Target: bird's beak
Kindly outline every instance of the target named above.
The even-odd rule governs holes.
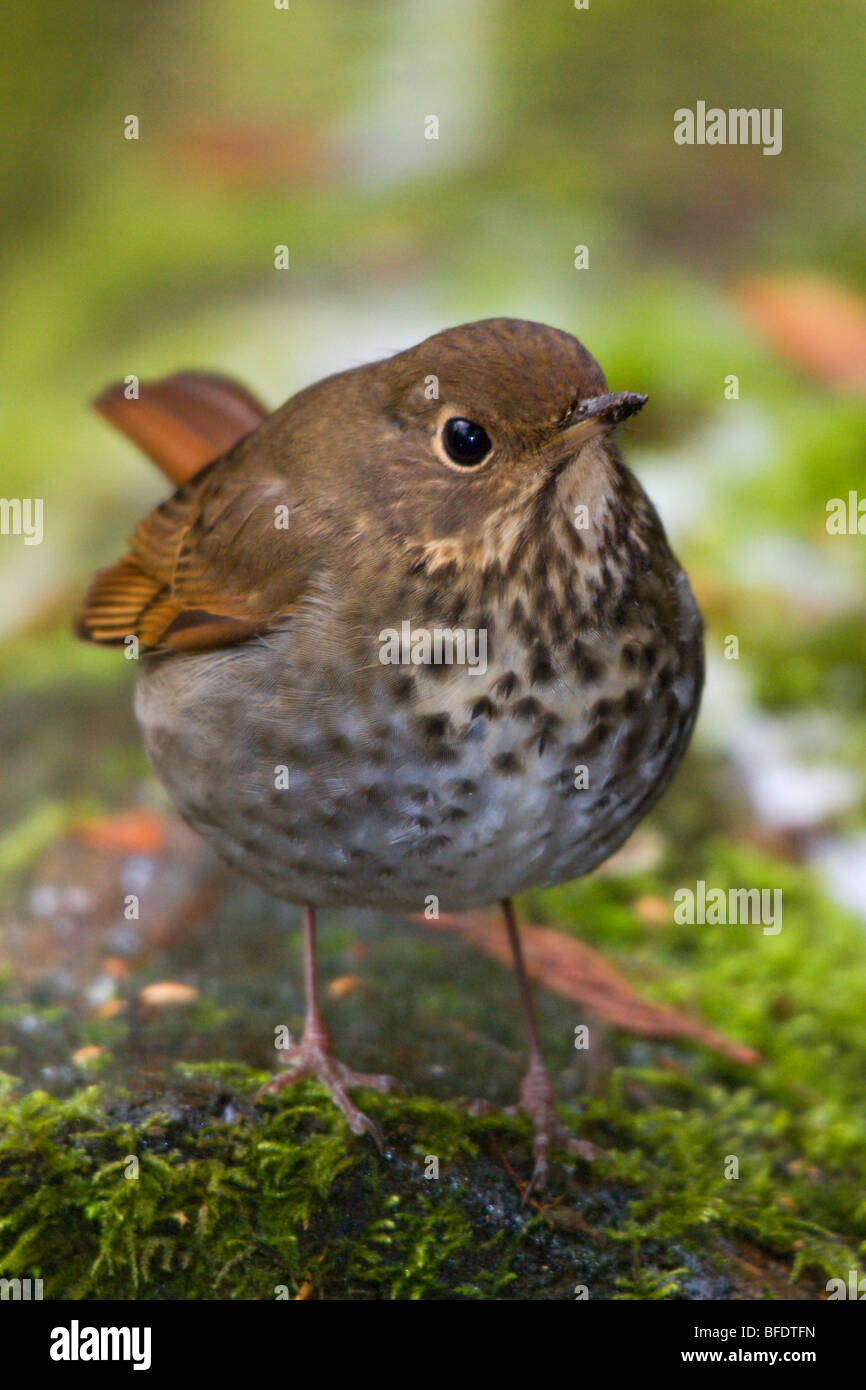
[[[628,392],[620,392],[590,398],[580,401],[566,420],[560,437],[580,445],[608,432],[625,419],[638,412],[649,398],[644,394]]]

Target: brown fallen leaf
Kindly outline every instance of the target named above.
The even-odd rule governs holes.
[[[119,854],[156,855],[165,847],[167,824],[163,818],[151,812],[143,810],[132,810],[112,817],[97,818],[81,822],[72,828],[70,833],[76,838],[106,851]]]
[[[859,393],[866,392],[866,299],[851,288],[826,277],[801,275],[746,279],[733,288],[736,305],[759,334],[768,341],[783,358],[808,375],[826,384]]]
[[[337,153],[326,134],[310,126],[238,123],[200,121],[180,130],[178,138],[172,138],[170,149],[172,171],[186,182],[193,178],[214,186],[234,189],[284,187],[321,180],[336,166]]]
[[[11,975],[21,986],[43,985],[61,971],[82,1013],[91,1016],[105,994],[94,999],[90,988],[99,975],[118,982],[179,940],[187,942],[210,922],[225,877],[204,842],[181,822],[168,816],[164,823],[164,843],[158,854],[142,853],[142,836],[136,830],[129,838],[133,847],[121,849],[126,833],[114,835],[114,828],[126,819],[123,815],[111,821],[90,822],[52,842],[35,862],[24,910],[0,919],[4,955]],[[125,916],[133,867],[139,916]],[[123,955],[118,954],[118,910],[124,909]],[[108,846],[102,844],[104,824],[108,824]]]
[[[126,1001],[122,999],[115,998],[104,1001],[95,1011],[95,1016],[101,1019],[109,1019],[118,1015],[126,1010],[128,1006]]]
[[[112,978],[119,979],[129,974],[129,965],[122,957],[106,957],[101,963],[101,971]]]
[[[152,983],[141,990],[138,997],[141,1003],[154,1007],[174,1006],[192,1002],[198,998],[199,992],[196,988],[175,981],[162,981]]]
[[[350,975],[343,975],[332,980],[327,986],[326,992],[329,997],[336,1000],[341,1000],[362,987],[364,982],[358,977]]]
[[[656,895],[647,894],[636,899],[633,905],[635,912],[641,920],[649,925],[659,925],[670,924],[672,920],[672,911],[670,903],[666,900]]]
[[[624,1032],[652,1038],[681,1038],[707,1046],[739,1063],[753,1065],[761,1060],[759,1053],[716,1032],[701,1020],[649,1001],[637,993],[625,977],[599,952],[569,935],[549,927],[521,925],[521,936],[529,975],[542,986],[570,1000]],[[427,928],[457,932],[473,946],[510,967],[512,958],[500,917],[477,913],[461,915],[442,913],[437,921],[427,919],[420,913],[410,918]]]

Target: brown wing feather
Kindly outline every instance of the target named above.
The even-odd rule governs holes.
[[[143,649],[192,650],[235,643],[279,624],[305,590],[307,575],[296,524],[291,535],[276,524],[277,508],[292,505],[288,478],[263,464],[257,435],[206,467],[146,517],[132,536],[130,554],[96,576],[84,600],[77,626],[79,635],[99,643],[118,644],[135,634]]]
[[[204,466],[228,451],[266,419],[269,411],[241,385],[227,378],[201,373],[179,373],[153,383],[140,382],[138,398],[127,400],[125,384],[115,383],[94,400],[95,408],[143,450],[175,484],[183,484]]]
[[[110,645],[122,644],[130,635],[136,635],[143,645],[153,645],[153,640],[176,616],[177,606],[171,598],[168,589],[143,568],[135,556],[129,555],[96,575],[85,598],[77,624],[78,634],[95,642]]]

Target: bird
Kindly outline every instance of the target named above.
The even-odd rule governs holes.
[[[149,384],[109,387],[96,408],[159,463],[177,489],[140,522],[122,559],[96,574],[76,618],[78,635],[138,657],[135,708],[149,760],[182,817],[235,869],[302,910],[306,1012],[303,1033],[265,1089],[274,1093],[306,1076],[320,1080],[355,1134],[382,1135],[349,1094],[354,1087],[388,1090],[392,1078],[357,1072],[339,1059],[319,1004],[316,923],[319,910],[352,906],[396,912],[459,911],[498,902],[512,954],[529,1046],[519,1103],[533,1124],[533,1166],[526,1193],[544,1189],[554,1150],[583,1153],[582,1141],[561,1122],[543,1051],[513,900],[517,893],[577,879],[608,859],[661,796],[687,748],[698,713],[704,674],[703,624],[696,600],[655,508],[618,451],[615,430],[644,407],[646,394],[610,391],[598,362],[572,334],[545,324],[501,317],[450,327],[401,352],[333,374],[301,390],[273,413],[227,376],[185,371]]]

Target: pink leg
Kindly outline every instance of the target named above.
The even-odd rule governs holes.
[[[521,1006],[526,1025],[529,1042],[529,1058],[520,1093],[520,1106],[533,1122],[534,1134],[534,1166],[529,1185],[523,1196],[523,1205],[527,1202],[531,1194],[544,1189],[549,1171],[549,1155],[552,1148],[561,1148],[587,1159],[597,1155],[595,1147],[571,1134],[560,1121],[556,1113],[555,1094],[542,1056],[534,1004],[514,910],[510,898],[502,901],[505,924],[513,957]]]
[[[356,1086],[386,1092],[396,1084],[392,1078],[384,1075],[357,1073],[335,1058],[331,1038],[320,1011],[315,933],[315,909],[305,905],[303,909],[304,963],[306,1010],[304,1027],[300,1043],[286,1050],[290,1068],[274,1077],[262,1087],[259,1094],[276,1092],[306,1077],[313,1076],[327,1089],[334,1103],[344,1114],[351,1130],[357,1134],[365,1132],[371,1135],[381,1151],[384,1147],[381,1134],[375,1123],[352,1103],[347,1092],[348,1087]]]

